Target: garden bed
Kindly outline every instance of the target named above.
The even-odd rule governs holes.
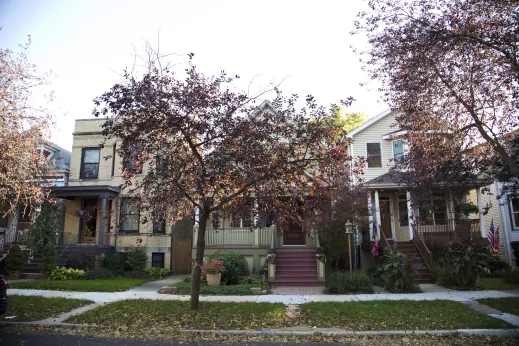
[[[0,321],[36,321],[56,316],[80,307],[92,303],[91,301],[77,299],[55,298],[47,298],[36,296],[31,296],[9,295],[8,308],[6,313],[2,316],[0,316]],[[7,318],[5,317],[16,316],[13,318]]]
[[[239,296],[253,295],[249,289],[260,286],[254,285],[239,285],[213,286],[209,286],[205,283],[201,283],[200,295],[241,295]],[[191,283],[179,282],[172,285],[172,287],[177,287],[177,294],[190,294],[192,285]],[[261,287],[262,291],[267,289],[265,287]]]
[[[143,284],[153,279],[139,278],[140,279],[125,278],[121,278],[119,279],[109,279],[87,280],[82,279],[78,280],[41,280],[22,282],[10,283],[8,288],[15,289],[29,289],[48,290],[71,291],[94,292],[114,292],[125,291],[129,289]]]

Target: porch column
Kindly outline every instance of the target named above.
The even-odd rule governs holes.
[[[106,208],[107,200],[108,196],[101,196],[101,202],[100,221],[99,236],[98,245],[100,246],[104,246],[104,238],[105,224]]]
[[[373,241],[373,232],[372,234],[373,229],[373,225],[375,221],[374,219],[373,210],[372,200],[371,191],[368,190],[367,199],[369,214],[369,238],[370,241]]]
[[[258,203],[256,198],[254,198],[254,206],[253,225],[253,247],[255,248],[259,248],[259,224],[258,226],[259,220],[258,214],[259,212]]]
[[[410,240],[413,240],[414,236],[414,216],[413,212],[411,196],[411,193],[408,189],[406,192],[407,205],[408,217],[409,230]]]
[[[454,201],[451,188],[450,190],[449,188],[449,202],[450,214],[452,225],[452,231],[454,231],[456,230],[455,221],[455,210]]]
[[[382,239],[380,237],[380,231],[381,219],[380,210],[379,191],[377,190],[374,191],[375,201],[376,219],[376,223],[377,235],[378,239]]]
[[[483,204],[480,187],[477,187],[476,189],[478,206],[480,223],[480,227],[481,237],[486,239],[485,222],[483,212]]]

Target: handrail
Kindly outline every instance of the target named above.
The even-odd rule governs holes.
[[[413,237],[413,241],[415,244],[421,256],[430,272],[432,273],[434,268],[432,258],[432,254],[430,250],[428,248],[426,244],[418,232],[413,232],[414,236]],[[413,227],[412,225],[409,227]]]
[[[391,250],[392,249],[382,229],[381,225],[378,225],[380,236],[381,234],[381,240],[383,240],[384,241],[386,245],[385,246]]]

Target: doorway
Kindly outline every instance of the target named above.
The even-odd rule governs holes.
[[[380,204],[381,229],[386,239],[393,239],[392,208],[391,201],[389,197],[381,197],[379,202]]]
[[[283,245],[306,245],[305,240],[305,238],[303,234],[302,224],[299,222],[290,221],[287,228],[283,233]]]
[[[88,244],[96,244],[97,219],[98,199],[83,199],[82,204],[82,209],[85,210],[80,223],[81,231],[80,230],[81,237],[81,242]]]

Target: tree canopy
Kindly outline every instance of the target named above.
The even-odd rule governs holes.
[[[327,110],[309,96],[299,108],[297,94],[286,98],[277,87],[272,90],[275,95],[270,101],[259,104],[258,98],[264,94],[252,96],[244,92],[236,91],[233,85],[238,76],[229,76],[224,72],[215,77],[208,77],[199,72],[191,59],[184,77],[162,64],[158,58],[151,61],[146,73],[141,77],[128,72],[124,76],[124,80],[96,99],[95,116],[108,115],[103,131],[107,138],[117,138],[117,152],[126,161],[132,161],[135,168],[124,172],[125,191],[138,194],[141,198],[141,207],[151,213],[166,215],[173,222],[199,210],[196,260],[194,265],[191,307],[197,308],[206,232],[210,215],[227,208],[246,204],[250,197],[255,197],[255,207],[274,213],[280,223],[291,218],[300,218],[303,210],[311,209],[317,213],[317,203],[311,204],[312,197],[348,178],[351,159],[347,154],[347,138],[337,138],[338,129],[323,126]]]
[[[472,178],[486,169],[489,159],[493,156],[504,164],[514,177],[519,177],[519,165],[512,157],[512,146],[507,143],[508,135],[518,130],[519,102],[519,8],[516,1],[491,0],[487,1],[469,0],[369,0],[369,11],[359,13],[355,33],[368,35],[369,48],[360,54],[364,57],[365,67],[372,77],[381,80],[386,101],[401,111],[395,119],[412,146],[411,154],[403,168],[410,166],[416,170],[418,178],[428,178],[435,174],[443,174],[443,179],[459,179]]]

